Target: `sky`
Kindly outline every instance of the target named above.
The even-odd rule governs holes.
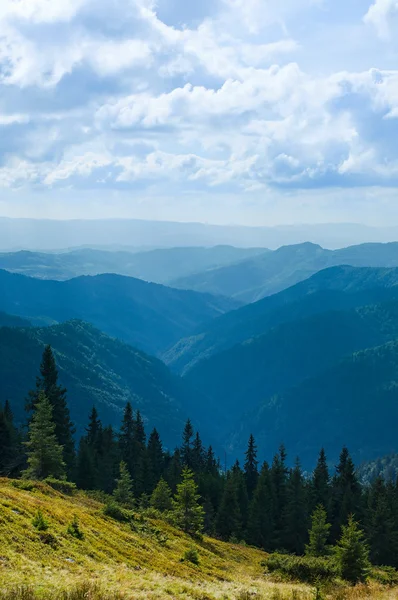
[[[118,217],[269,225],[286,223],[353,222],[382,225],[398,224],[398,0],[235,0],[0,0],[0,215],[19,217],[80,218]]]

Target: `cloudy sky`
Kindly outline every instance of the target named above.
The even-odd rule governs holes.
[[[398,223],[398,0],[281,0],[16,0],[0,0],[0,216],[90,217],[131,217],[223,223],[268,224],[303,222],[349,221],[383,224]]]

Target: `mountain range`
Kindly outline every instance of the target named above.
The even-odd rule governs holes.
[[[138,279],[110,274],[92,277],[86,276],[64,281],[41,280],[0,270],[0,310],[29,320],[36,324],[52,324],[73,319],[80,319],[91,323],[103,331],[147,352],[156,355],[164,351],[182,337],[190,334],[200,325],[235,307],[237,303],[230,299],[197,293],[192,291],[177,290],[160,285],[148,283]]]

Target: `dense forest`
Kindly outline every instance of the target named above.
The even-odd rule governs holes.
[[[185,423],[180,446],[173,451],[165,450],[156,428],[147,435],[141,414],[127,402],[118,432],[103,422],[94,406],[90,412],[86,429],[76,448],[74,438],[75,429],[70,417],[66,389],[59,384],[57,367],[51,347],[47,346],[44,351],[35,387],[26,393],[27,427],[15,428],[11,404],[6,400],[0,411],[0,474],[6,477],[58,481],[60,486],[76,484],[78,488],[104,494],[110,513],[117,513],[123,506],[150,507],[166,515],[172,513],[177,524],[188,533],[199,536],[203,531],[224,540],[248,543],[268,551],[318,557],[327,555],[336,542],[341,551],[342,538],[352,535],[359,541],[364,534],[372,562],[377,565],[398,566],[398,482],[377,477],[365,485],[361,483],[347,448],[342,449],[339,462],[334,471],[330,471],[325,453],[321,448],[314,471],[310,474],[303,472],[298,458],[290,468],[284,447],[279,448],[271,463],[258,464],[255,438],[250,436],[242,465],[237,461],[229,467],[217,458],[212,448],[203,445],[199,432],[195,432],[190,419]]]

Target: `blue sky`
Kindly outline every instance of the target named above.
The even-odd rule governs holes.
[[[304,222],[349,221],[382,224],[398,223],[398,0],[201,0],[0,0],[0,215],[54,217],[131,217],[224,223],[265,224]]]

